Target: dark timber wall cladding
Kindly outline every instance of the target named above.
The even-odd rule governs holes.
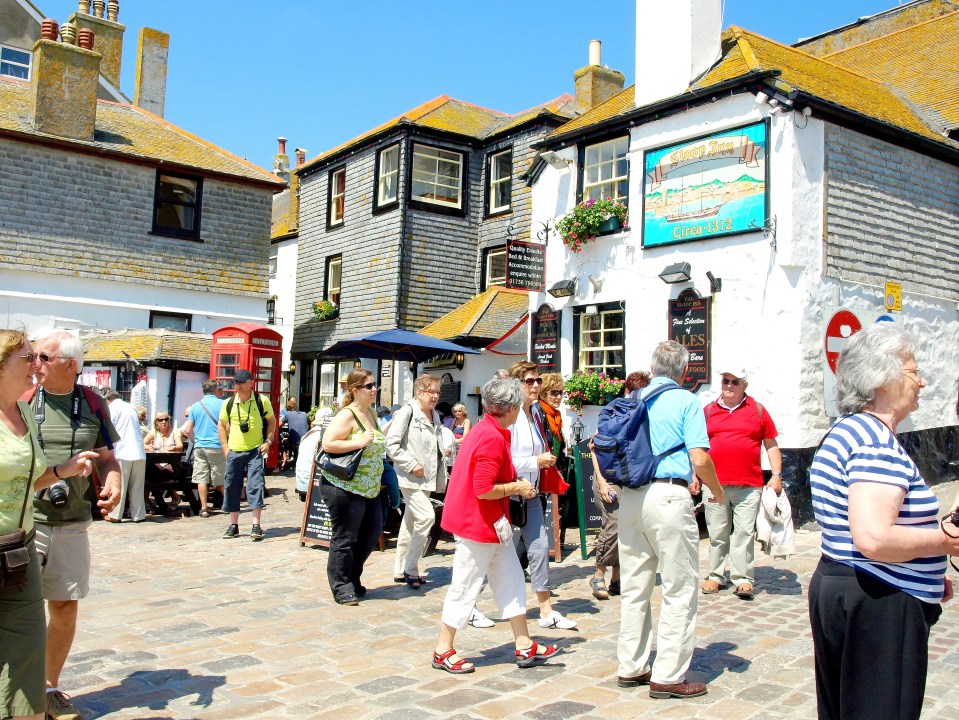
[[[903,283],[903,290],[959,300],[959,275],[952,271],[959,256],[959,168],[919,153],[827,123],[825,137],[826,171],[826,213],[825,274],[836,279],[881,286],[886,279],[895,278]]]

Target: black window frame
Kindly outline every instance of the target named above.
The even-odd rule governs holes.
[[[345,208],[346,186],[346,165],[341,165],[330,169],[328,173],[327,196],[326,221],[326,230],[342,228],[345,224]],[[343,201],[342,216],[338,222],[332,222],[332,212],[333,186],[334,176],[342,172],[343,176]]]
[[[334,303],[339,307],[342,294],[343,274],[343,255],[341,253],[332,255],[326,257],[324,265],[324,286],[323,299]],[[340,271],[339,288],[336,299],[330,298],[329,285],[330,268],[332,263],[337,260],[339,260]]]
[[[184,313],[151,310],[149,318],[149,328],[154,329],[164,329],[181,330],[181,328],[170,328],[166,326],[159,326],[155,325],[155,319],[163,317],[185,319],[186,323],[185,332],[192,332],[192,314]]]
[[[511,145],[491,151],[486,155],[485,164],[484,205],[484,214],[486,218],[493,218],[502,216],[513,213],[512,202],[512,194],[514,177],[513,150],[513,146]],[[509,205],[504,209],[492,210],[491,203],[493,195],[492,190],[492,174],[493,160],[495,157],[509,153],[510,165],[510,177],[509,181],[510,193]]]
[[[203,186],[203,177],[186,173],[172,172],[165,169],[157,169],[156,174],[153,206],[151,234],[190,240],[200,241],[202,214]],[[167,177],[196,182],[196,201],[192,203],[173,203],[164,200],[164,204],[170,204],[186,206],[192,206],[194,210],[194,226],[190,231],[158,224],[157,218],[160,201],[161,178]]]
[[[376,152],[375,157],[373,187],[373,212],[391,210],[399,206],[400,200],[400,178],[403,170],[401,164],[402,153],[400,141],[395,141],[380,147]],[[394,199],[381,203],[379,196],[380,167],[382,154],[395,148],[397,155],[397,171],[396,175],[397,179],[396,196]]]
[[[623,314],[623,325],[622,329],[623,337],[623,363],[618,373],[612,372],[607,373],[621,379],[626,379],[626,363],[625,352],[627,345],[627,331],[625,302],[610,302],[606,303],[589,303],[597,307],[597,314],[616,310]],[[574,307],[573,322],[573,372],[580,370],[581,332],[581,320],[587,305]]]
[[[495,252],[503,252],[505,256],[507,249],[507,244],[495,245],[484,248],[482,252],[482,260],[480,290],[482,292],[494,285],[488,282],[487,268],[490,255]],[[505,278],[505,267],[504,269],[504,283],[495,283],[495,286],[502,287],[506,287]]]
[[[267,315],[266,324],[269,325],[276,325],[276,308],[277,296],[273,295],[266,300],[266,317]]]
[[[408,146],[406,169],[407,179],[407,208],[456,217],[466,217],[469,211],[468,179],[469,173],[469,151],[462,150],[413,139]],[[413,195],[413,180],[412,176],[415,151],[417,145],[460,155],[462,171],[460,181],[460,196],[461,200],[459,208],[427,201],[415,199]]]

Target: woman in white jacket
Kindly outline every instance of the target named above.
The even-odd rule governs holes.
[[[442,492],[446,489],[447,472],[444,460],[440,416],[434,409],[439,397],[439,379],[430,375],[422,375],[416,379],[413,385],[414,398],[394,413],[386,438],[387,454],[392,461],[398,477],[399,485],[406,507],[399,533],[394,568],[394,581],[407,583],[411,589],[419,589],[425,580],[419,576],[418,563],[422,555],[435,519],[435,513],[430,498],[430,492]]]

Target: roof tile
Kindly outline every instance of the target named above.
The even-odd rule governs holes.
[[[487,290],[420,330],[422,334],[441,339],[468,338],[491,341],[499,339],[515,326],[529,310],[529,294],[523,291],[509,289],[501,286],[491,286]]]

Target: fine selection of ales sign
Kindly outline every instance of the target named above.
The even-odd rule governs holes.
[[[710,298],[701,298],[694,289],[685,289],[676,299],[668,301],[669,338],[685,346],[689,353],[689,364],[682,385],[685,389],[694,392],[702,385],[710,382],[710,356],[709,351],[711,335],[711,317]]]
[[[540,373],[550,373],[559,372],[558,339],[559,335],[558,320],[558,314],[549,304],[543,304],[531,317],[531,330],[532,350],[531,361],[538,365]]]

